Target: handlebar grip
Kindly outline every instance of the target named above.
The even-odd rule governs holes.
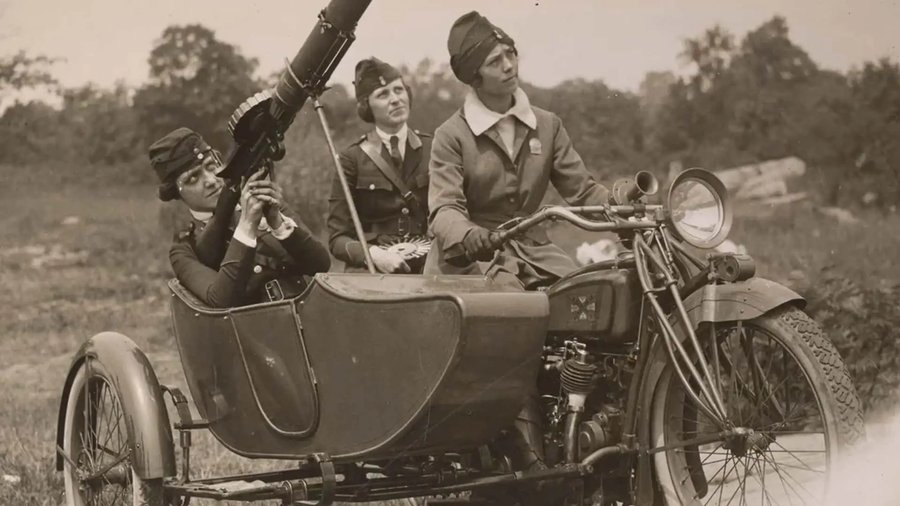
[[[449,247],[445,250],[444,261],[448,264],[455,267],[465,267],[479,259],[473,259],[465,249],[461,243]],[[491,232],[489,236],[492,247],[492,251],[495,251],[501,247],[508,237],[502,232]]]

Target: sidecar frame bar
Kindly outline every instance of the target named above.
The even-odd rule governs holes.
[[[336,501],[363,502],[411,497],[448,495],[479,489],[510,485],[523,482],[584,477],[592,473],[594,464],[603,457],[625,453],[625,448],[609,447],[615,451],[607,452],[588,462],[566,464],[559,467],[534,471],[487,475],[464,470],[455,470],[420,475],[417,479],[409,476],[370,478],[359,481],[335,480],[331,495],[327,493],[327,481],[318,476],[312,476],[309,469],[296,469],[212,478],[183,483],[165,483],[164,487],[169,496],[184,498],[201,498],[219,500],[254,501],[279,499],[291,504],[301,501],[315,501],[319,505],[329,505]],[[238,481],[262,481],[261,485],[232,490],[215,486]]]

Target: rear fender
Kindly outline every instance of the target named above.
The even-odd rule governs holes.
[[[785,304],[794,304],[803,309],[806,302],[804,298],[792,290],[778,283],[761,278],[751,278],[744,281],[719,285],[705,285],[685,298],[684,305],[695,331],[699,328],[701,323],[751,320]],[[637,435],[641,449],[649,449],[651,444],[649,428],[653,394],[668,362],[668,356],[665,345],[661,339],[655,339],[651,345],[647,364],[641,382],[638,404],[638,426]],[[638,458],[637,490],[652,494],[653,486],[646,480],[652,480],[652,464],[650,456],[643,451]],[[683,341],[687,338],[681,325],[672,322],[678,339]],[[636,498],[638,505],[653,499],[649,496]]]
[[[168,415],[157,377],[146,356],[132,340],[122,334],[111,332],[104,332],[94,336],[84,343],[74,357],[66,379],[61,397],[57,431],[57,446],[63,448],[67,402],[77,372],[87,360],[98,360],[110,375],[109,379],[118,393],[123,407],[128,434],[134,444],[132,464],[137,475],[143,479],[155,479],[176,475],[174,448]],[[56,467],[60,472],[64,466],[63,457],[57,453]]]

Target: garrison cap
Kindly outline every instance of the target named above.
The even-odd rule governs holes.
[[[359,61],[355,68],[355,78],[354,82],[356,98],[358,102],[366,100],[371,93],[378,88],[386,85],[396,79],[401,77],[400,72],[392,66],[374,57]]]
[[[188,128],[182,127],[174,130],[153,143],[149,149],[150,162],[160,181],[160,185],[158,189],[159,198],[164,201],[173,200],[179,196],[175,182],[176,178],[202,160],[206,153],[212,149],[199,134]]]
[[[498,43],[505,43],[514,47],[514,40],[502,30],[476,11],[471,11],[457,19],[451,28],[448,39],[448,46],[451,68],[458,79],[466,84],[471,84],[478,75],[478,70],[488,55]]]

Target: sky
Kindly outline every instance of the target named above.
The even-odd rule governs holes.
[[[900,61],[900,0],[426,0],[373,0],[358,25],[357,38],[332,79],[349,85],[355,61],[372,55],[394,64],[414,64],[426,57],[439,62],[447,62],[446,36],[454,19],[474,8],[515,38],[521,56],[520,75],[526,81],[548,87],[570,78],[600,79],[615,89],[637,91],[645,72],[660,70],[685,71],[678,58],[684,38],[696,36],[718,23],[739,38],[778,13],[787,19],[792,40],[807,51],[820,66],[843,72],[884,56]],[[119,80],[137,87],[148,78],[147,56],[165,27],[175,24],[200,23],[215,31],[218,39],[238,46],[245,56],[259,58],[261,77],[283,68],[285,58],[293,58],[328,0],[75,0],[0,0],[0,56],[9,56],[19,50],[61,58],[52,70],[66,87],[92,83],[108,88]]]

